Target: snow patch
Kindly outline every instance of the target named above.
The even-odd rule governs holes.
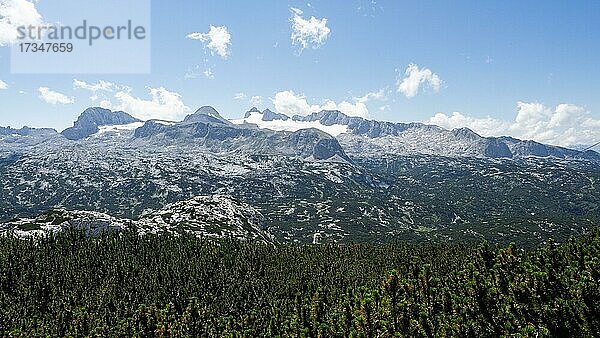
[[[177,122],[161,120],[150,120],[155,123],[167,126],[171,126],[177,124]]]
[[[144,122],[136,122],[132,123],[123,125],[116,125],[102,126],[98,127],[99,131],[94,135],[98,136],[107,133],[112,132],[116,132],[116,133],[125,131],[129,131],[134,130],[144,125]]]
[[[320,123],[320,121],[296,121],[289,119],[286,121],[281,120],[265,121],[262,120],[263,114],[259,112],[252,112],[248,118],[229,120],[233,123],[238,125],[247,124],[254,124],[263,129],[268,129],[276,131],[289,131],[294,132],[303,129],[315,128],[325,132],[335,137],[341,134],[348,133],[349,131],[347,126],[338,124],[327,126]]]

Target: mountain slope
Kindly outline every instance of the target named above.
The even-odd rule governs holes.
[[[113,217],[101,212],[58,209],[51,210],[34,218],[20,218],[0,224],[0,234],[14,234],[20,237],[25,237],[55,233],[74,227],[85,231],[89,235],[97,235],[103,232],[112,231],[121,231],[129,228],[133,228],[140,233],[192,233],[198,236],[209,238],[233,238],[273,242],[273,236],[266,230],[264,216],[250,205],[235,200],[228,196],[220,195],[198,196],[191,199],[170,204],[159,210],[147,210],[136,220]]]
[[[197,139],[153,143],[145,139],[117,139],[110,142],[100,142],[94,137],[72,143],[61,137],[62,141],[42,143],[25,149],[19,154],[0,159],[0,220],[10,220],[16,217],[32,217],[51,209],[86,210],[104,213],[118,218],[139,219],[150,210],[161,210],[165,205],[208,195],[228,195],[255,208],[265,217],[265,224],[278,242],[381,242],[399,240],[448,242],[486,239],[498,243],[515,242],[528,247],[550,240],[562,241],[570,235],[584,233],[600,220],[600,173],[597,164],[586,161],[532,158],[522,159],[494,159],[421,155],[353,158],[353,162],[335,161],[308,161],[296,156],[268,155],[251,152],[215,152],[196,144]]]
[[[592,151],[585,152],[507,137],[483,137],[467,128],[448,130],[437,126],[420,123],[393,123],[348,116],[338,111],[325,110],[305,116],[293,116],[291,120],[299,123],[299,127],[304,123],[315,123],[324,130],[347,128],[346,131],[335,135],[346,152],[352,156],[368,156],[379,157],[386,154],[404,155],[417,154],[428,154],[442,156],[482,157],[489,158],[550,157],[568,159],[577,159],[600,160],[600,154]],[[276,119],[278,115],[270,115]],[[247,118],[253,117],[251,113]]]
[[[203,107],[180,123],[167,124],[154,121],[148,121],[141,127],[135,130],[134,136],[138,142],[148,141],[155,144],[191,143],[216,153],[224,153],[231,152],[249,154],[261,154],[295,156],[320,160],[335,158],[349,161],[349,159],[336,139],[328,134],[316,129],[304,129],[293,132],[275,131],[264,129],[260,129],[250,125],[234,125],[229,122],[223,123],[219,114],[212,107]]]

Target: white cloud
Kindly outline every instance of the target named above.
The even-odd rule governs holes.
[[[398,91],[405,95],[408,99],[416,96],[422,84],[428,85],[434,92],[439,92],[442,82],[438,75],[434,73],[429,69],[425,67],[421,69],[417,64],[410,64],[407,68],[405,72],[406,77],[397,81]]]
[[[260,107],[262,104],[262,96],[255,95],[255,96],[248,97],[245,93],[241,92],[234,94],[234,100],[248,102],[251,106],[256,107]]]
[[[293,91],[289,90],[287,91],[283,91],[276,93],[274,99],[272,99],[274,105],[277,112],[285,114],[289,116],[298,115],[308,115],[313,112],[319,110],[319,106],[310,106],[306,100],[305,96],[295,94]]]
[[[251,105],[257,107],[262,105],[262,97],[260,96],[252,96],[249,101]]]
[[[209,79],[214,79],[215,77],[213,70],[210,66],[205,68],[199,65],[195,65],[195,66],[190,67],[189,66],[187,71],[184,76],[184,79],[196,79],[203,76]]]
[[[0,90],[4,90],[8,88],[8,86],[4,81],[0,80]]]
[[[311,47],[316,50],[325,43],[329,36],[331,31],[329,27],[327,27],[327,18],[318,19],[313,16],[308,19],[304,19],[302,16],[303,12],[299,9],[295,8],[291,8],[292,16],[289,21],[292,22],[292,32],[291,36],[292,44],[298,47],[299,54],[306,48]]]
[[[62,104],[70,104],[74,103],[74,97],[69,97],[61,93],[52,90],[47,87],[40,87],[38,90],[40,99],[48,103],[53,105]]]
[[[358,102],[360,102],[365,103],[372,100],[385,100],[386,98],[386,90],[384,89],[380,89],[379,91],[375,92],[370,92],[361,97],[358,97],[354,99]]]
[[[449,129],[453,129],[466,127],[484,136],[500,136],[505,134],[510,124],[490,117],[480,118],[475,118],[464,115],[459,112],[454,112],[450,116],[443,113],[438,113],[427,121],[427,123],[437,125]]]
[[[0,0],[0,46],[15,43],[17,40],[18,35],[17,28],[21,26],[27,26],[31,25],[35,26],[39,26],[43,24],[43,19],[35,7],[33,2],[25,0]]]
[[[112,92],[115,87],[116,86],[112,83],[107,81],[101,80],[98,82],[94,84],[95,83],[89,83],[75,79],[73,81],[73,85],[75,89],[82,89],[94,92],[99,91],[103,91]]]
[[[297,94],[290,90],[278,92],[272,100],[277,112],[285,114],[289,116],[298,115],[304,116],[316,112],[323,110],[338,110],[349,116],[356,116],[365,118],[369,116],[369,111],[365,103],[371,100],[381,100],[385,99],[385,92],[383,89],[377,92],[369,93],[361,97],[354,98],[351,102],[345,100],[338,103],[332,100],[325,100],[324,104],[320,105],[316,104],[308,104],[305,95]]]
[[[130,87],[112,83],[107,81],[101,80],[95,83],[90,83],[76,79],[73,79],[73,86],[75,90],[81,89],[86,90],[91,92],[90,100],[93,102],[101,101],[104,102],[108,102],[108,94],[117,91],[131,91]]]
[[[543,143],[562,146],[569,146],[585,144],[592,144],[600,141],[600,119],[596,119],[583,107],[571,104],[560,104],[554,108],[550,108],[540,103],[517,102],[517,115],[513,121],[504,121],[490,117],[480,118],[470,117],[457,112],[449,116],[443,113],[438,113],[426,122],[450,129],[467,127],[484,136],[511,136],[522,139],[533,140]]]
[[[157,88],[148,88],[151,99],[146,100],[132,96],[129,92],[121,91],[116,93],[115,98],[119,101],[115,108],[127,112],[136,117],[143,120],[154,119],[179,120],[183,118],[190,110],[182,101],[180,94],[169,91],[163,87]]]
[[[203,73],[206,78],[210,79],[214,79],[215,77],[213,72],[211,68],[207,68]]]
[[[112,109],[112,103],[108,100],[102,100],[99,104],[100,107],[103,108],[108,109]]]
[[[220,26],[216,27],[211,25],[208,33],[201,33],[197,32],[188,34],[186,37],[189,39],[202,41],[206,47],[210,49],[212,54],[217,54],[223,58],[227,59],[230,54],[229,48],[231,45],[231,36],[226,26]]]
[[[347,101],[343,101],[339,103],[335,103],[334,101],[328,100],[323,106],[319,107],[316,111],[327,110],[338,110],[343,113],[349,116],[356,116],[365,118],[369,116],[369,112],[367,106],[362,102],[356,102],[352,103]]]

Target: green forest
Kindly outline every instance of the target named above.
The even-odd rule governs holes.
[[[189,235],[177,236],[137,235],[134,230],[89,237],[80,231],[73,230],[39,239],[0,238],[0,336],[7,337],[221,337],[489,337],[600,336],[600,231],[596,230],[558,245],[550,244],[525,251],[513,245],[499,247],[485,243],[471,244],[412,244],[408,243],[324,245],[272,245],[231,240],[209,241]]]

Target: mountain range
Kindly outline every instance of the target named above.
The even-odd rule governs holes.
[[[427,154],[443,156],[456,156],[498,158],[512,158],[533,156],[540,157],[574,158],[600,160],[599,154],[593,151],[584,152],[572,149],[542,144],[534,141],[524,141],[509,137],[483,137],[467,128],[448,130],[437,126],[420,123],[397,123],[369,120],[359,117],[350,117],[338,111],[323,111],[305,116],[292,116],[291,120],[301,123],[316,122],[325,127],[346,127],[345,133],[340,133],[337,138],[346,152],[351,155],[370,156],[380,156],[384,154]],[[287,115],[276,114],[267,109],[261,113],[253,107],[245,116],[246,120],[255,115],[255,121],[267,122],[277,120],[287,121]],[[257,124],[269,128],[269,123],[259,123]]]
[[[427,155],[496,158],[550,157],[554,158],[600,160],[600,154],[592,150],[583,151],[544,144],[529,140],[521,140],[510,137],[483,137],[467,128],[448,130],[437,126],[420,123],[397,123],[364,119],[345,115],[339,111],[325,110],[305,116],[289,116],[266,109],[261,112],[255,107],[246,112],[244,119],[230,121],[222,117],[213,107],[205,106],[178,122],[174,121],[151,120],[144,122],[124,112],[95,107],[86,109],[74,123],[73,127],[68,128],[60,133],[65,139],[77,141],[98,134],[102,127],[118,126],[113,130],[119,130],[123,125],[135,130],[133,137],[165,142],[195,139],[196,144],[216,151],[234,151],[250,148],[259,153],[297,155],[305,158],[312,156],[316,159],[328,159],[335,156],[348,161],[348,156],[369,156],[378,157],[388,154],[400,155],[423,154]],[[55,130],[30,128],[14,129],[0,127],[0,135],[9,136],[14,135],[44,137],[55,136]]]
[[[250,109],[242,119],[226,120],[212,107],[204,106],[180,121],[149,120],[141,121],[126,113],[97,108],[86,109],[72,126],[59,133],[51,129],[0,129],[0,231],[47,233],[68,226],[85,224],[86,229],[136,227],[140,229],[191,231],[202,236],[234,236],[265,241],[310,243],[356,241],[384,242],[399,239],[420,241],[488,240],[496,242],[512,241],[527,245],[568,238],[571,234],[587,232],[600,217],[600,193],[596,187],[600,184],[600,157],[595,151],[580,151],[506,137],[491,138],[483,137],[466,128],[451,130],[420,123],[392,123],[347,116],[338,111],[323,111],[306,116],[288,116],[268,110]],[[161,219],[158,214],[188,215]],[[49,215],[65,215],[60,223]]]

